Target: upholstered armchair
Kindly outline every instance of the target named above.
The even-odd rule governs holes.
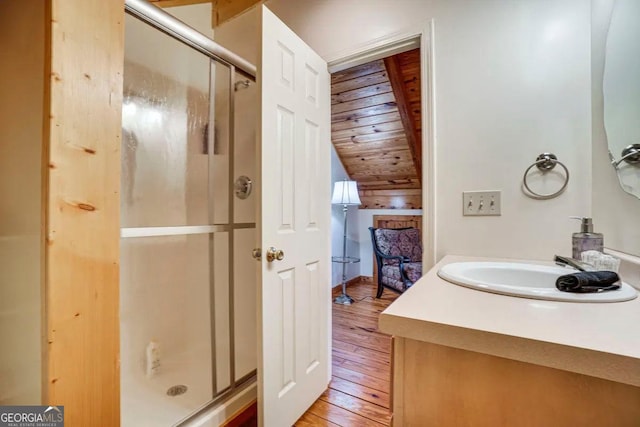
[[[377,263],[377,298],[381,297],[385,287],[401,294],[422,276],[422,247],[420,230],[413,228],[389,229],[369,227],[374,251]]]

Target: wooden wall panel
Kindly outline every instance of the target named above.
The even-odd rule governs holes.
[[[422,215],[373,215],[373,228],[405,228],[410,227],[422,230]]]
[[[119,395],[119,314],[120,148],[123,83],[122,79],[124,52],[124,0],[49,0],[50,26],[48,101],[45,105],[46,126],[44,139],[48,149],[45,157],[47,170],[45,284],[46,297],[48,380],[45,403],[65,405],[67,426],[118,426],[120,418]]]
[[[379,181],[373,180],[362,181],[362,180],[358,182],[358,186],[361,191],[372,189],[380,188],[382,186],[387,189],[420,189],[420,183],[415,179],[395,179],[391,178],[393,179]]]
[[[236,16],[241,14],[250,8],[257,4],[262,4],[264,0],[212,0],[213,8],[212,24],[214,28],[220,25],[224,22]]]
[[[422,209],[422,189],[395,189],[393,190],[364,190],[360,191],[360,196],[362,204],[361,209]]]

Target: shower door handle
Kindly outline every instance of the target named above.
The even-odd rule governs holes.
[[[266,254],[266,258],[268,262],[272,262],[276,260],[280,261],[284,259],[284,252],[281,250],[274,247],[270,247],[267,251]]]

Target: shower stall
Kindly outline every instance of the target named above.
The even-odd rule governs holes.
[[[122,118],[121,253],[120,303],[121,341],[121,419],[123,427],[145,425],[180,425],[199,413],[236,394],[255,382],[257,361],[256,338],[256,264],[250,255],[256,239],[256,195],[252,190],[252,182],[256,177],[256,128],[258,109],[254,67],[164,11],[140,0],[126,0],[124,91]],[[211,15],[196,7],[211,7],[203,4],[176,9],[175,15],[204,16],[207,24]]]

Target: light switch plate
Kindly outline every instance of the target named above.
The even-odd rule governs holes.
[[[501,215],[501,191],[497,190],[493,191],[467,191],[463,192],[463,216],[497,216]]]

